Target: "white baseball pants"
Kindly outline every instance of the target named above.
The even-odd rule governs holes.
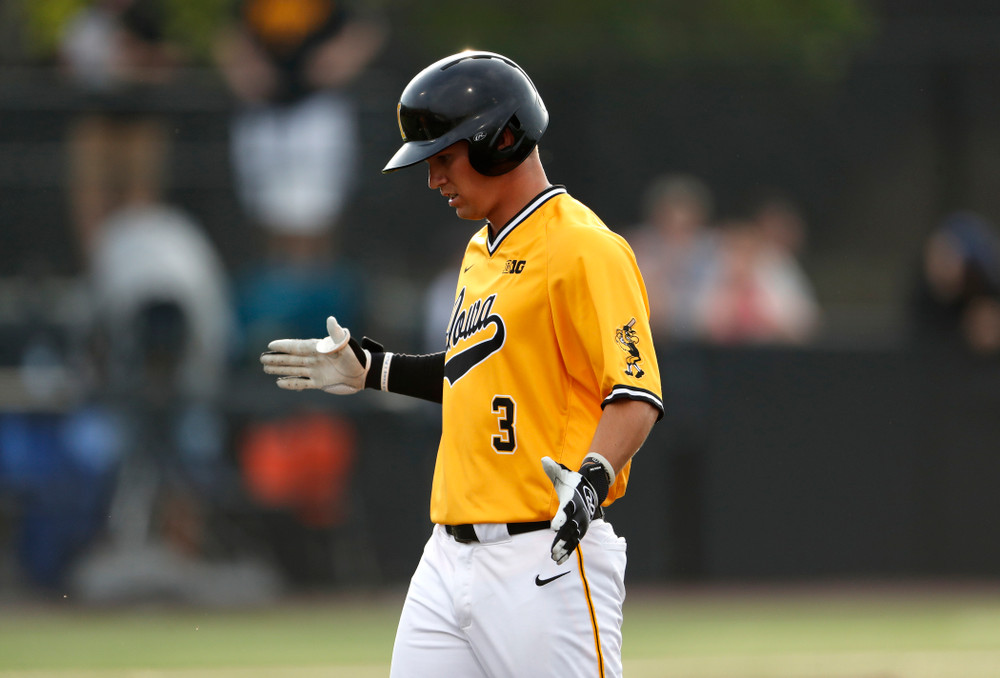
[[[392,656],[391,678],[421,678],[445,676],[460,678],[616,678],[621,676],[622,609],[625,593],[626,543],[604,519],[593,522],[580,547],[561,567],[550,558],[550,547],[555,534],[547,529],[511,536],[504,525],[476,525],[479,543],[458,543],[440,526],[435,526],[411,581],[399,623]]]

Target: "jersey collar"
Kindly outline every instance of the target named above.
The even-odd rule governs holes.
[[[495,238],[490,237],[488,228],[487,232],[487,244],[489,255],[494,254],[504,239],[521,223],[533,214],[537,209],[554,196],[567,193],[566,187],[554,184],[536,196],[511,219],[499,232]]]

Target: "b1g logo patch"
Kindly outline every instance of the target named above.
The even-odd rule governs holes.
[[[625,374],[638,378],[642,378],[645,373],[641,368],[639,364],[643,359],[636,345],[639,343],[639,338],[633,327],[637,320],[633,317],[628,323],[615,330],[615,339],[620,348],[627,353]]]
[[[504,269],[502,273],[505,274],[520,274],[524,269],[526,264],[526,260],[512,260],[506,260]]]

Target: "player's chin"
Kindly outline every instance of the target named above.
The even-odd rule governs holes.
[[[481,210],[476,209],[466,204],[455,206],[455,212],[458,217],[465,220],[473,220],[480,221],[486,219],[486,215],[481,213]]]

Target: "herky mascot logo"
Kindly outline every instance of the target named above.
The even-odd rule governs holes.
[[[486,338],[476,342],[451,356],[445,363],[445,377],[452,386],[462,377],[477,365],[502,348],[505,342],[506,330],[503,318],[492,311],[497,294],[492,294],[485,299],[477,299],[467,309],[463,309],[466,291],[463,286],[457,297],[447,331],[447,348],[452,349],[477,334],[483,333]],[[493,333],[489,337],[488,330],[493,325]]]
[[[625,373],[638,379],[643,377],[644,373],[639,364],[643,360],[636,345],[639,343],[639,337],[633,328],[637,320],[633,317],[629,322],[621,327],[616,329],[615,334],[616,341],[619,346],[627,355]]]

